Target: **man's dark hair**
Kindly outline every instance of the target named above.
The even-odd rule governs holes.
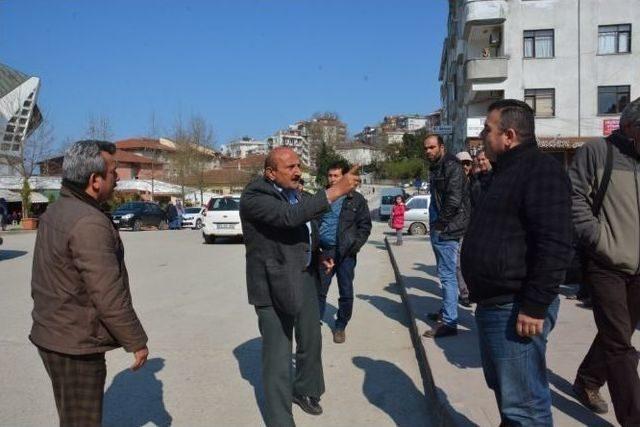
[[[503,133],[508,129],[513,129],[516,133],[521,141],[531,140],[535,138],[535,121],[533,109],[526,103],[522,101],[513,99],[506,99],[493,102],[488,108],[488,114],[497,109],[500,113],[500,129]]]
[[[116,146],[112,142],[97,140],[84,140],[76,142],[70,146],[65,153],[63,160],[63,178],[74,183],[84,186],[88,185],[91,175],[96,174],[105,177],[107,170],[107,165],[100,153],[105,151],[113,156],[116,152]]]
[[[435,137],[437,138],[438,145],[442,146],[444,145],[444,141],[443,136],[437,133],[429,133],[431,134],[427,134],[423,140],[424,141],[426,141],[428,138]]]
[[[327,171],[338,169],[342,170],[342,174],[346,174],[350,171],[350,167],[349,163],[345,160],[340,159],[340,160],[333,161],[333,162],[328,165]]]

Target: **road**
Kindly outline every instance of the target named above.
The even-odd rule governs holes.
[[[137,374],[127,371],[133,357],[120,349],[107,353],[108,373],[105,400],[105,426],[212,426],[254,426],[263,424],[259,404],[262,400],[260,373],[260,342],[255,312],[247,303],[244,268],[244,246],[235,241],[205,246],[198,231],[174,231],[122,232],[135,307],[149,335],[150,359],[147,366]],[[298,426],[426,426],[428,422],[419,372],[406,324],[406,315],[399,296],[393,292],[394,281],[387,254],[382,244],[384,224],[376,224],[371,238],[358,259],[354,318],[347,331],[347,344],[333,344],[329,327],[323,326],[323,355],[327,391],[322,400],[325,412],[321,417],[309,416],[295,407],[294,414]],[[0,250],[0,324],[4,325],[0,333],[0,425],[21,426],[52,426],[58,423],[50,384],[34,347],[26,340],[31,322],[30,272],[35,234],[3,234],[5,241]],[[338,287],[333,284],[329,301],[329,314],[335,313]]]

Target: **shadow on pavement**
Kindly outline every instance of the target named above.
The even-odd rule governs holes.
[[[431,276],[436,277],[438,277],[437,273],[437,269],[435,265],[429,265],[421,263],[415,263],[415,270],[424,272]]]
[[[582,425],[595,426],[611,426],[611,424],[579,403],[569,399],[552,389],[552,405]],[[549,369],[547,371],[550,384],[554,386],[558,390],[567,395],[573,395],[572,384]]]
[[[20,257],[25,255],[29,252],[17,250],[4,250],[0,249],[0,261],[8,260]]]
[[[368,401],[382,410],[393,420],[395,425],[401,427],[415,427],[426,425],[414,409],[425,405],[425,398],[423,394],[415,385],[411,378],[395,365],[387,361],[358,356],[352,359],[354,365],[363,370],[365,374],[363,385],[363,392]]]
[[[261,370],[261,359],[262,337],[256,337],[242,344],[234,349],[233,353],[237,360],[242,378],[249,382],[254,389],[254,396],[262,417],[265,421],[265,401]]]
[[[392,299],[381,296],[361,294],[356,294],[357,298],[368,302],[389,318],[396,321],[405,327],[409,328],[409,321],[404,304],[400,301],[396,301]],[[392,294],[398,294],[399,292],[395,289],[396,285],[393,283],[385,287],[384,290]]]
[[[140,427],[149,423],[161,427],[167,427],[172,425],[172,417],[166,410],[163,400],[163,383],[154,375],[164,368],[165,360],[161,358],[154,358],[148,360],[143,368],[136,372],[126,369],[115,376],[104,397],[103,423],[105,427],[111,426],[124,427]]]

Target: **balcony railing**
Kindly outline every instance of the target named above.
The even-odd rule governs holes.
[[[464,7],[463,20],[464,18],[464,36],[467,37],[470,31],[471,27],[481,25],[494,25],[503,23],[506,19],[507,13],[507,4],[506,0],[467,0]]]
[[[508,70],[508,57],[498,57],[496,58],[480,58],[467,60],[465,67],[465,75],[467,82],[498,81],[506,79]]]

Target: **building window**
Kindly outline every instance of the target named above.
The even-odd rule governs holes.
[[[623,25],[599,26],[598,31],[598,54],[610,54],[629,53],[631,50],[631,24],[625,24]]]
[[[555,89],[527,89],[525,92],[525,101],[534,111],[536,117],[555,117]]]
[[[622,111],[629,102],[630,98],[630,85],[624,86],[598,86],[598,114],[602,115],[607,114],[620,114]]]
[[[531,30],[529,31],[524,31],[524,58],[550,58],[554,57],[554,30]]]

